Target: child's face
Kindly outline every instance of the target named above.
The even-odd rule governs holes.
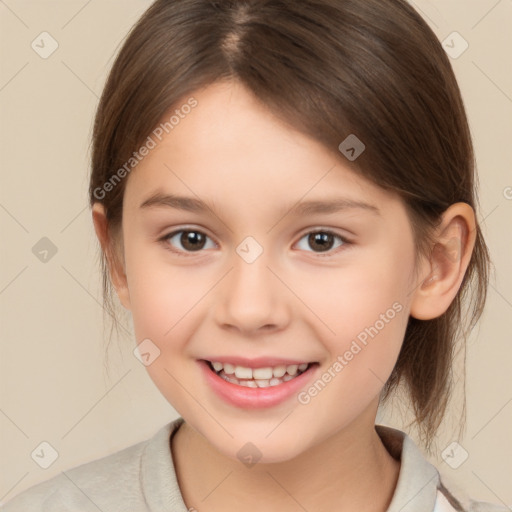
[[[401,200],[351,172],[342,153],[331,153],[321,145],[285,126],[259,105],[239,84],[217,84],[193,95],[198,103],[136,168],[129,177],[124,197],[123,228],[127,288],[119,291],[122,303],[132,311],[137,344],[148,338],[161,353],[147,368],[155,384],[186,421],[225,454],[236,458],[237,451],[249,441],[257,446],[266,462],[290,459],[345,428],[370,428],[374,422],[379,395],[397,359],[409,315],[414,267],[413,234]],[[227,362],[228,358],[256,359],[269,358],[290,362],[317,363],[301,376],[298,387],[293,378],[283,384],[255,389],[227,383],[204,366],[200,360]],[[156,193],[188,197],[214,206],[216,213],[184,210],[166,206],[140,207]],[[351,208],[335,212],[293,213],[292,208],[310,201],[325,201],[344,198],[363,201],[379,209]],[[351,242],[345,244],[336,236],[306,236],[314,231],[333,232]],[[159,242],[165,236],[184,229],[192,231],[187,238],[181,233]],[[263,407],[257,395],[266,395],[267,405]],[[253,366],[267,367],[264,360]]]

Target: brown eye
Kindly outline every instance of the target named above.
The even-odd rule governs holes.
[[[324,253],[328,252],[335,248],[350,244],[350,242],[340,235],[330,231],[314,231],[316,232],[311,232],[302,237],[301,240],[306,240],[306,245],[312,249],[312,252],[303,246],[302,249],[309,252]],[[342,242],[338,242],[336,245],[336,239]]]
[[[197,252],[205,249],[209,238],[208,236],[201,232],[196,230],[180,230],[169,234],[162,238],[162,241],[172,246],[172,250],[176,252]],[[214,243],[212,247],[216,247]]]
[[[313,249],[317,249],[321,251],[326,251],[331,249],[334,242],[334,238],[332,234],[319,232],[310,234],[309,233],[308,242]]]
[[[183,231],[180,238],[180,242],[185,249],[193,251],[202,249],[204,246],[206,238],[202,233],[191,231]]]

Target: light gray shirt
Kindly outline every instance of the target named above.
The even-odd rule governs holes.
[[[170,440],[184,420],[180,417],[161,428],[153,437],[112,454],[65,471],[20,493],[0,508],[4,512],[188,512],[179,488],[172,456]],[[444,488],[438,471],[424,457],[410,437],[401,431],[376,424],[376,429],[389,453],[401,462],[398,482],[388,512],[451,512],[455,510],[464,510],[470,512],[506,512],[509,508],[473,501],[460,508],[454,504],[453,495]]]

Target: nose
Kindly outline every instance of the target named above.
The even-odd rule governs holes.
[[[222,329],[236,330],[243,334],[250,335],[262,332],[267,333],[284,329],[290,321],[290,293],[284,284],[277,276],[278,272],[271,267],[264,251],[254,262],[249,263],[235,254],[233,260],[233,267],[219,285],[215,299],[215,320]]]

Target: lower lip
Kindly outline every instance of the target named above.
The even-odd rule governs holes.
[[[290,380],[276,386],[271,386],[264,388],[251,388],[234,384],[226,381],[214,372],[204,360],[198,361],[208,384],[217,395],[225,401],[234,406],[247,409],[255,409],[272,407],[281,403],[297,393],[313,376],[318,365],[313,364],[305,371],[298,376]]]

